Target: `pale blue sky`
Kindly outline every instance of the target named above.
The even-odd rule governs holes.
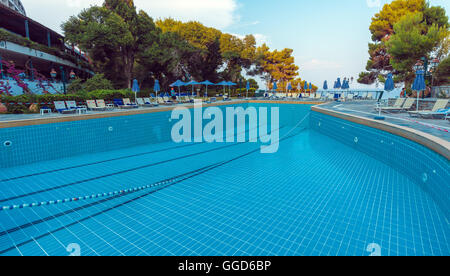
[[[170,16],[182,20],[197,20],[203,23],[237,35],[256,34],[259,43],[266,42],[272,49],[293,48],[297,64],[300,68],[300,77],[321,86],[325,79],[332,83],[337,77],[357,77],[359,72],[364,70],[368,57],[368,43],[370,39],[369,27],[372,16],[381,9],[382,5],[391,1],[383,0],[280,0],[276,1],[270,0],[134,0],[137,7],[146,11],[154,18],[162,18]],[[101,4],[103,0],[22,0],[26,10],[29,16],[49,27],[59,31],[59,25],[71,15],[76,14],[83,8],[96,4]],[[443,6],[449,13],[450,9],[450,0],[431,0],[431,4]]]

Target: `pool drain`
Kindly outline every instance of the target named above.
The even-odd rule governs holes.
[[[355,143],[358,143],[359,142],[359,138],[357,137],[355,137],[354,140]]]
[[[109,132],[112,132],[114,129],[111,125],[108,129]]]
[[[4,143],[4,147],[10,147],[12,144],[12,142],[10,141],[5,141]]]

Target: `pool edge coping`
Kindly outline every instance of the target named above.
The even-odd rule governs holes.
[[[450,160],[450,143],[440,138],[424,132],[407,127],[401,126],[386,122],[376,120],[323,108],[321,106],[328,103],[317,101],[285,101],[281,100],[277,101],[267,100],[239,100],[235,101],[210,103],[203,102],[203,107],[208,107],[230,105],[246,103],[260,103],[283,104],[288,104],[311,105],[311,110],[327,115],[335,117],[377,129],[411,140],[428,148]],[[20,120],[0,121],[0,129],[41,125],[59,123],[81,121],[106,118],[146,114],[170,111],[178,107],[193,109],[194,105],[181,106],[173,105],[171,106],[164,106],[148,109],[142,108],[137,110],[133,110],[118,112],[109,112],[89,114],[44,118],[37,118]]]
[[[440,138],[424,132],[411,128],[390,123],[367,118],[351,114],[331,110],[321,107],[321,105],[317,105],[312,107],[312,111],[318,112],[327,115],[359,124],[384,131],[404,138],[413,141],[426,147],[446,158],[448,160],[450,160],[450,143]]]
[[[151,108],[143,108],[118,112],[107,112],[91,114],[84,114],[64,116],[44,118],[35,118],[18,120],[0,121],[0,129],[31,126],[59,123],[81,121],[106,118],[136,115],[147,114],[170,111],[176,108],[186,108],[190,109],[194,108],[193,104],[189,105],[180,105],[162,106]],[[267,103],[290,104],[294,104],[313,105],[322,104],[323,102],[313,101],[315,102],[276,101],[254,100],[241,100],[235,101],[209,103],[202,102],[202,107],[208,107],[229,105],[247,103]]]

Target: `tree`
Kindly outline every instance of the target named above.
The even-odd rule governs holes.
[[[105,78],[104,74],[96,74],[91,78],[87,80],[84,83],[82,79],[78,78],[72,81],[71,82],[68,87],[67,90],[70,94],[74,94],[86,92],[89,92],[97,90],[109,90],[113,89],[113,87],[112,82]]]
[[[153,21],[145,12],[141,11],[138,14],[132,0],[105,0],[103,7],[94,6],[88,9],[83,10],[78,16],[73,16],[61,26],[69,43],[77,44],[80,48],[89,53],[93,60],[97,71],[106,73],[107,77],[113,80],[116,86],[126,85],[130,89],[135,63],[136,54],[146,48],[151,46],[156,34],[156,27]]]
[[[251,78],[247,80],[249,82],[250,86],[250,88],[254,88],[256,90],[260,89],[259,88],[259,86],[256,80],[252,78]]]
[[[427,25],[427,20],[424,20],[424,15],[421,13],[416,13],[413,15],[408,15],[403,17],[399,22],[394,25],[395,34],[390,39],[387,43],[388,52],[391,57],[391,63],[393,67],[398,73],[402,75],[404,79],[407,83],[411,82],[414,77],[414,73],[412,69],[413,65],[422,57],[429,57],[429,53],[435,51],[447,35],[447,26],[440,26],[436,23],[430,26]]]
[[[393,66],[391,62],[391,56],[387,44],[395,33],[394,27],[403,17],[410,17],[419,12],[423,14],[423,20],[428,29],[435,24],[441,27],[448,27],[448,18],[445,13],[445,9],[441,7],[436,7],[432,6],[424,0],[395,0],[388,4],[384,5],[381,11],[372,18],[372,22],[369,28],[372,35],[372,43],[369,43],[369,61],[367,62],[366,71],[361,73],[358,82],[368,84],[375,82],[380,74],[385,75],[388,73],[401,74]]]
[[[435,75],[435,84],[440,85],[449,85],[450,83],[450,57],[447,57],[443,60],[442,60],[436,70]]]
[[[256,57],[257,63],[255,71],[252,73],[261,75],[266,82],[268,87],[270,87],[274,81],[281,81],[282,86],[289,81],[293,81],[298,74],[299,67],[295,65],[295,60],[293,56],[292,57],[293,51],[292,49],[284,49],[280,51],[276,50],[271,52],[266,44],[264,44],[256,50]]]
[[[218,70],[222,63],[222,56],[220,50],[220,40],[222,33],[216,29],[207,27],[200,23],[192,21],[184,23],[170,18],[163,20],[158,20],[156,23],[163,33],[170,33],[178,36],[182,40],[190,45],[191,49],[188,60],[187,61],[183,77],[200,80],[201,79],[207,79],[211,81],[216,81],[219,79]]]

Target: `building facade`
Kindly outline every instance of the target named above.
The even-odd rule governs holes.
[[[20,0],[0,0],[0,4],[1,4],[25,16],[26,16],[26,12],[23,5]]]
[[[93,75],[91,63],[88,56],[72,45],[68,45],[63,36],[26,16],[25,10],[22,4],[19,0],[0,0],[0,79],[4,80],[0,88],[11,87],[12,95],[20,94],[24,86],[28,87],[31,93],[64,93],[66,90],[66,85],[73,79],[77,77],[87,79]],[[50,83],[52,87],[62,87],[62,91],[47,91],[42,83]]]

